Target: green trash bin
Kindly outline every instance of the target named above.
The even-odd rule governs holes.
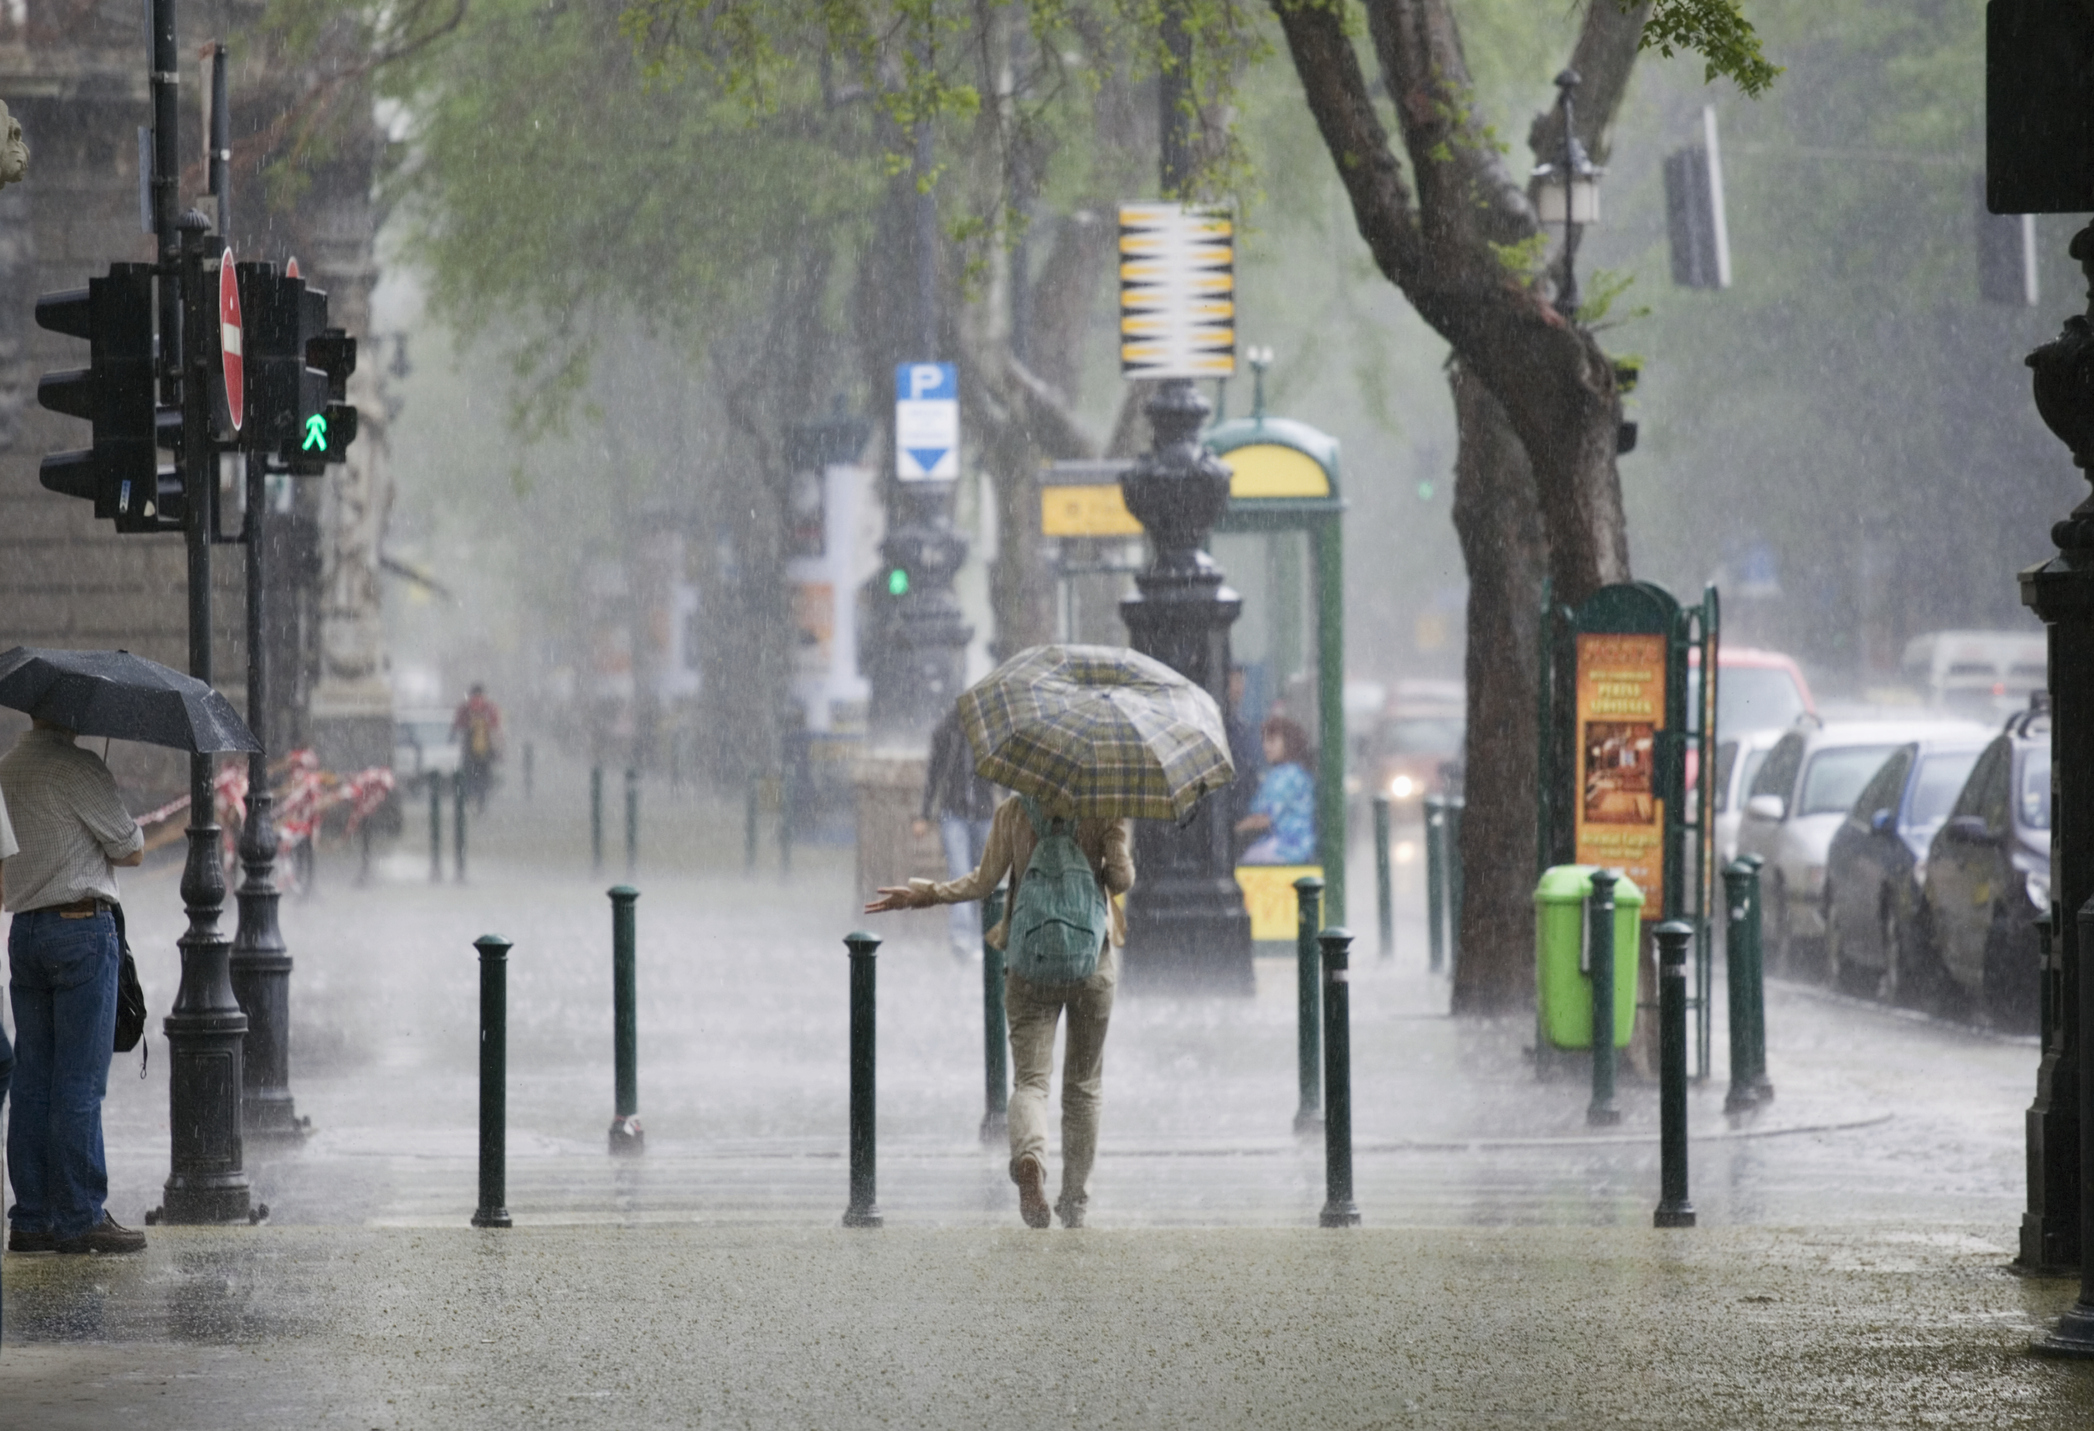
[[[1552,1046],[1561,1049],[1589,1049],[1592,1040],[1591,985],[1585,953],[1588,924],[1586,908],[1594,865],[1554,866],[1544,873],[1535,891],[1536,923],[1537,992],[1542,1034]],[[1619,1048],[1630,1044],[1637,1005],[1638,960],[1643,892],[1624,874],[1614,886],[1615,913],[1614,946],[1615,1044]]]

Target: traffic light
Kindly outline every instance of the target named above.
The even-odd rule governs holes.
[[[120,533],[152,532],[180,527],[184,507],[179,474],[160,471],[154,364],[153,265],[121,262],[83,289],[42,295],[35,304],[38,326],[90,342],[90,367],[47,374],[39,381],[38,398],[43,407],[92,422],[92,447],[45,456],[40,467],[40,481],[50,490],[93,501],[97,518],[113,520]]]
[[[286,276],[269,263],[240,263],[236,269],[241,286],[247,390],[248,443],[253,450],[273,456],[295,475],[322,476],[326,463],[346,461],[345,450],[357,434],[356,410],[346,402],[346,382],[355,365],[355,341],[342,330],[327,327],[327,293],[307,287],[302,279]]]

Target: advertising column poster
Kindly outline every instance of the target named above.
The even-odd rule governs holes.
[[[1575,856],[1578,863],[1619,869],[1644,892],[1644,918],[1658,918],[1665,907],[1662,888],[1664,811],[1656,790],[1657,733],[1665,727],[1666,645],[1663,635],[1584,633],[1577,637],[1578,796],[1575,814]]]

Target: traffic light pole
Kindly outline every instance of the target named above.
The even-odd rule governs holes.
[[[171,1169],[158,1222],[207,1223],[246,1220],[250,1214],[250,1187],[245,1173],[240,1113],[246,1017],[235,998],[229,976],[229,944],[220,927],[225,887],[213,806],[213,759],[207,754],[191,755],[188,853],[180,888],[190,926],[180,938],[181,979],[174,1005],[164,1022],[170,1048]],[[151,191],[160,258],[162,386],[164,400],[180,402],[182,433],[176,456],[182,478],[188,558],[188,630],[191,674],[208,684],[212,678],[210,574],[218,455],[211,433],[209,366],[216,313],[215,286],[204,283],[204,262],[209,221],[201,213],[174,214],[179,158],[174,82],[178,64],[173,0],[152,0],[152,81],[155,126]]]

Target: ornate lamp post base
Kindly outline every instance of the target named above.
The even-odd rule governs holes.
[[[1211,408],[1189,379],[1166,380],[1146,408],[1155,437],[1154,447],[1121,481],[1127,504],[1147,532],[1154,552],[1151,568],[1137,577],[1138,591],[1120,605],[1133,648],[1162,661],[1208,691],[1226,710],[1231,628],[1242,603],[1202,545],[1228,499],[1230,470],[1200,443],[1198,434]],[[1143,821],[1136,829],[1137,882],[1129,896],[1126,976],[1130,989],[1168,989],[1249,995],[1255,987],[1249,917],[1233,874],[1232,839],[1227,801],[1210,797],[1183,826]]]

